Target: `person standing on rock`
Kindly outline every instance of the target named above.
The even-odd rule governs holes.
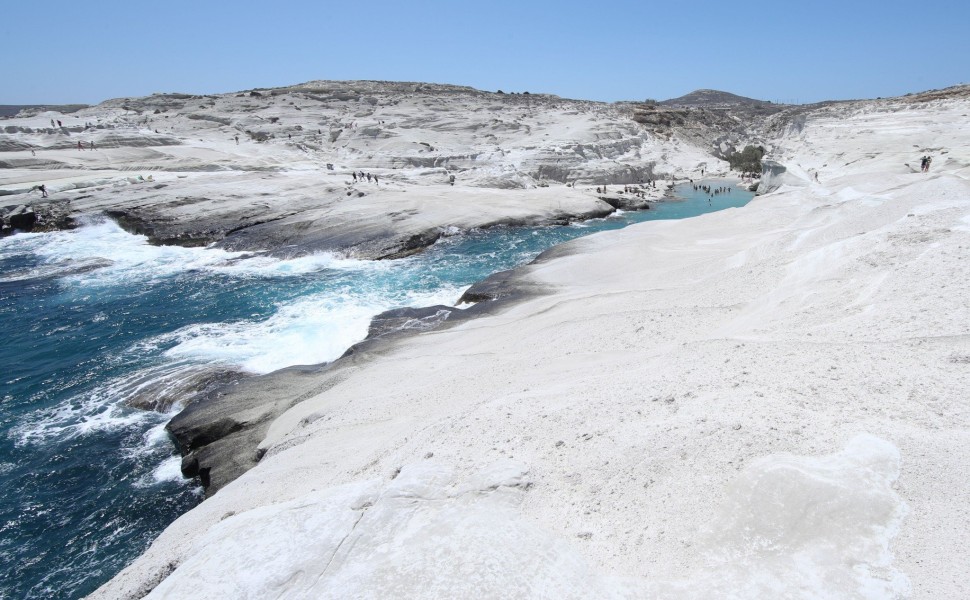
[[[38,188],[42,194],[42,198],[46,198],[49,197],[47,189],[45,184],[42,184],[38,186]]]

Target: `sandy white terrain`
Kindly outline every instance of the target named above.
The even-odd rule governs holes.
[[[653,222],[570,242],[553,257],[520,270],[520,276],[550,290],[495,314],[413,337],[343,368],[328,390],[295,406],[272,423],[260,464],[171,525],[142,557],[92,596],[98,598],[315,598],[459,597],[640,598],[956,598],[970,596],[970,471],[970,264],[970,99],[950,98],[859,103],[819,109],[778,130],[772,152],[774,190],[744,207],[682,221]],[[931,173],[917,172],[923,154],[934,155]]]

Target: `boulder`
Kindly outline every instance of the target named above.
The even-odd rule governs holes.
[[[11,229],[24,231],[31,231],[37,221],[37,216],[32,207],[21,205],[6,215],[5,220]]]
[[[314,394],[325,381],[321,376],[324,367],[307,366],[303,367],[291,367],[266,375],[247,378],[211,389],[192,402],[166,425],[166,430],[175,438],[182,456],[182,473],[188,477],[199,477],[208,497],[255,465],[260,458],[257,448],[272,421],[299,400]]]
[[[760,185],[757,189],[758,195],[769,193],[778,189],[785,184],[802,186],[806,183],[801,179],[790,174],[786,166],[774,160],[762,160],[762,166],[763,170]]]

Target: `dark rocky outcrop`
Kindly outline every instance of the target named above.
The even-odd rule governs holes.
[[[3,226],[4,230],[17,230],[27,232],[32,231],[38,219],[37,214],[31,206],[23,205],[19,205],[3,215]]]
[[[271,422],[292,405],[327,388],[327,378],[320,377],[323,367],[292,367],[266,375],[249,378],[218,388],[191,403],[167,424],[166,429],[174,437],[183,456],[182,471],[186,477],[199,477],[209,496],[252,467],[258,462],[257,446],[262,440]]]
[[[544,287],[529,281],[524,275],[523,271],[526,267],[519,269],[508,270],[495,273],[469,287],[459,300],[458,304],[478,303],[479,310],[486,311],[492,311],[498,307],[533,296],[541,295],[548,290]],[[546,251],[536,258],[533,263],[541,262],[544,258],[549,256],[550,251]]]
[[[43,232],[75,228],[75,221],[70,215],[70,209],[67,201],[54,201],[35,205],[24,205],[24,204],[0,207],[0,235],[8,235],[18,232]]]
[[[231,121],[230,117],[222,117],[214,115],[198,114],[190,114],[185,116],[191,120],[196,120],[207,121],[226,126],[230,125]]]
[[[435,305],[427,307],[413,308],[408,307],[392,309],[379,314],[372,319],[369,328],[367,338],[369,340],[383,337],[401,332],[425,331],[435,328],[448,318],[457,309],[453,307],[442,305]]]
[[[142,213],[138,211],[116,210],[109,210],[104,213],[110,218],[114,220],[125,230],[136,235],[145,235],[151,244],[158,245],[176,245],[186,247],[194,247],[205,246],[223,238],[225,233],[204,223],[196,222],[176,222],[171,219],[152,214]]]
[[[267,251],[288,256],[326,251],[347,253],[359,258],[382,260],[403,258],[420,252],[437,242],[444,233],[444,228],[436,226],[418,231],[399,231],[390,223],[374,220],[342,223],[339,228],[330,226],[326,221],[308,213],[299,213],[255,223],[238,222],[217,241],[216,246],[231,251]],[[604,217],[616,210],[606,202],[578,214],[565,214],[519,219],[504,218],[477,225],[481,229],[503,226],[532,226],[554,224],[565,224],[569,222]],[[158,230],[151,230],[150,239],[160,238]],[[177,236],[167,236],[176,244],[181,244]]]
[[[610,196],[598,196],[598,198],[618,210],[648,210],[651,203],[657,201],[639,197],[634,193],[621,194]]]
[[[635,110],[633,120],[641,124],[665,127],[672,127],[678,125],[683,125],[689,117],[688,111],[681,109],[655,107],[642,107]]]
[[[173,377],[160,377],[152,371],[145,380],[132,381],[130,385],[138,390],[127,399],[126,404],[139,409],[167,412],[177,403],[189,404],[194,400],[226,386],[237,382],[246,377],[244,373],[233,370],[202,368],[186,373],[182,371],[175,373]]]
[[[395,259],[407,257],[422,251],[436,242],[441,236],[441,230],[435,229],[415,234],[410,236],[401,242],[384,249],[383,249],[377,259]]]

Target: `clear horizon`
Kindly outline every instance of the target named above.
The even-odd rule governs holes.
[[[675,98],[699,89],[715,89],[772,102],[796,103],[895,96],[967,83],[970,72],[970,5],[945,0],[923,5],[895,1],[773,6],[771,11],[750,11],[705,0],[672,15],[667,4],[612,0],[592,6],[575,1],[493,2],[485,6],[431,0],[404,5],[383,0],[364,0],[352,4],[294,1],[271,7],[253,2],[191,4],[182,0],[169,3],[165,11],[108,0],[91,7],[58,1],[10,6],[0,27],[7,44],[0,104],[96,104],[111,98],[145,96],[160,92],[212,94],[291,85],[318,79],[409,81],[463,85],[487,91],[546,93],[576,99],[611,101]]]

